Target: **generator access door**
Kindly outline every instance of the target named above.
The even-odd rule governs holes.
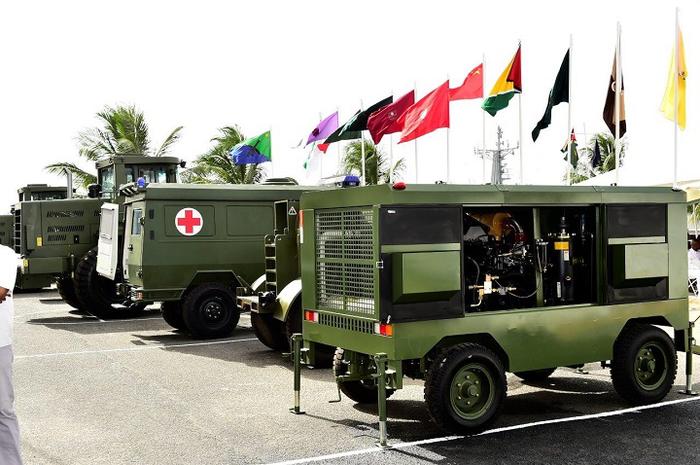
[[[118,244],[119,208],[118,204],[104,203],[101,208],[100,228],[98,242],[97,272],[104,277],[114,281],[118,264]]]
[[[380,318],[386,322],[405,322],[460,317],[464,314],[464,295],[462,285],[462,227],[461,206],[428,205],[424,206],[402,206],[380,207],[379,212],[379,227],[381,268],[380,273]]]

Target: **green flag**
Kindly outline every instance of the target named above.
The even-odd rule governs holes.
[[[562,102],[569,102],[569,51],[567,51],[549,95],[545,112],[543,116],[532,131],[532,140],[536,141],[541,130],[547,128],[551,122],[552,108]]]

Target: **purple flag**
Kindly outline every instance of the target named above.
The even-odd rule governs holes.
[[[339,125],[338,118],[338,112],[336,111],[321,121],[314,129],[309,135],[306,144],[307,145],[313,142],[325,139],[337,129]]]

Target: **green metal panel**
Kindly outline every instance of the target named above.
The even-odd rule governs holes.
[[[0,244],[9,247],[13,247],[14,243],[14,215],[0,215]]]
[[[669,270],[668,253],[668,244],[663,243],[659,244],[624,244],[612,246],[612,260],[613,278],[616,286],[622,286],[626,281],[650,278],[658,278],[668,276]]]
[[[444,251],[440,252],[429,252],[397,253],[393,254],[393,297],[395,302],[411,302],[431,300],[437,300],[442,297],[446,297],[461,289],[461,255],[459,251]]]

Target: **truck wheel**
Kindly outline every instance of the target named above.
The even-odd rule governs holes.
[[[646,404],[658,402],[668,394],[674,382],[677,369],[677,355],[671,338],[662,330],[654,326],[637,324],[626,327],[615,342],[613,350],[613,359],[611,363],[611,372],[614,388],[621,397],[634,404]]]
[[[555,372],[556,368],[547,368],[549,369],[531,370],[532,371],[515,372],[514,374],[518,377],[524,381],[529,382],[541,382],[545,380]]]
[[[286,350],[291,350],[292,344],[292,336],[296,333],[302,333],[302,318],[301,303],[298,299],[290,309],[285,322],[285,329],[287,344]],[[319,368],[329,368],[333,366],[334,360],[334,355],[336,348],[321,344],[315,344],[315,362],[314,367]]]
[[[129,317],[141,313],[147,305],[143,303],[137,303],[125,308],[115,308],[114,305],[122,304],[125,299],[116,293],[116,283],[100,275],[97,271],[97,246],[86,253],[77,264],[73,279],[77,298],[84,310],[92,315],[103,319]]]
[[[461,433],[472,433],[482,431],[498,416],[505,400],[507,386],[503,364],[495,353],[482,345],[471,343],[464,343],[446,349],[439,353],[435,361],[428,371],[425,382],[424,395],[430,415],[437,425],[447,431]]]
[[[184,323],[191,334],[198,338],[212,338],[229,336],[235,329],[240,317],[240,311],[236,304],[235,294],[232,289],[222,284],[216,283],[208,283],[197,286],[186,295],[182,302]]]
[[[74,308],[79,310],[84,311],[84,309],[81,305],[76,294],[76,292],[73,281],[70,277],[62,277],[56,281],[58,293],[62,300],[70,306]]]
[[[185,329],[185,325],[183,317],[183,311],[180,302],[174,301],[161,302],[161,311],[163,318],[167,324],[176,329],[180,330]]]
[[[355,402],[362,404],[376,403],[378,400],[378,389],[374,381],[346,381],[337,383],[342,393]],[[341,376],[345,375],[348,370],[348,366],[344,361],[344,349],[338,347],[335,351],[333,359],[333,373],[337,380]],[[396,391],[392,389],[386,389],[386,397],[389,397]]]
[[[271,315],[251,311],[251,324],[256,336],[264,345],[273,350],[280,351],[289,350],[288,343],[282,322],[276,319]]]

